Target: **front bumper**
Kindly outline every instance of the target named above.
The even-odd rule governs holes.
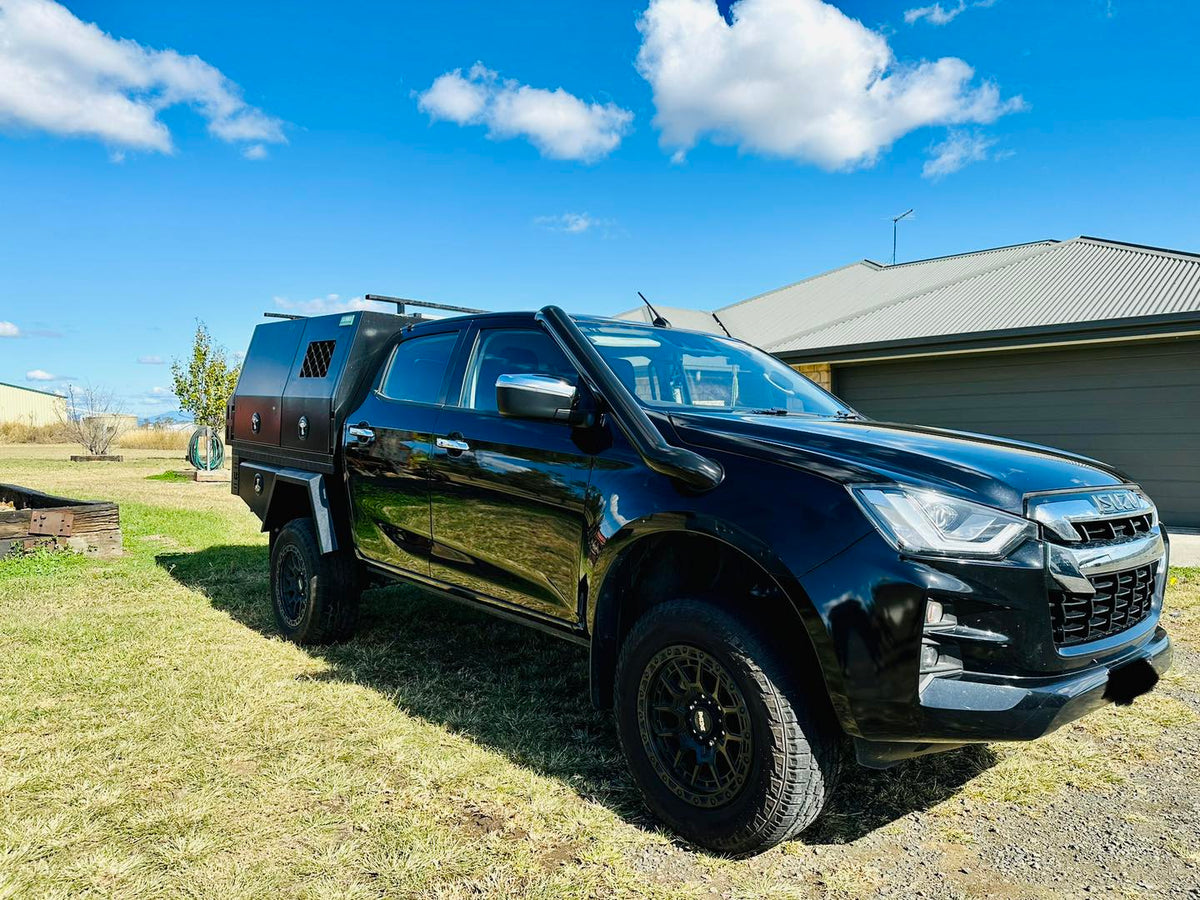
[[[1145,682],[1170,667],[1170,640],[1159,625],[1168,563],[1168,547],[1156,528],[1156,533],[1102,547],[1082,546],[1069,555],[1050,551],[1045,542],[1029,542],[1001,563],[904,558],[878,537],[870,534],[806,575],[802,585],[820,614],[828,639],[815,642],[836,712],[845,732],[855,740],[862,763],[882,767],[902,759],[969,743],[1034,739],[1110,701],[1112,683],[1133,679],[1140,667]],[[1053,639],[1052,592],[1084,587],[1074,582],[1142,563],[1156,559],[1156,582],[1150,615],[1127,630],[1062,647]],[[925,605],[933,599],[944,605],[944,619],[924,624]],[[937,666],[922,668],[923,649],[932,644],[939,652]]]
[[[859,763],[881,769],[907,758],[950,749],[969,743],[1036,739],[1110,702],[1127,702],[1150,689],[1171,664],[1172,650],[1168,634],[1155,622],[1150,634],[1114,659],[1065,677],[1047,678],[1001,678],[969,673],[954,679],[933,678],[920,693],[920,741],[876,741],[854,738]]]

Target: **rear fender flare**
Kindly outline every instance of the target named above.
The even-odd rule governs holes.
[[[326,475],[258,462],[240,462],[239,483],[243,492],[256,494],[255,487],[261,477],[262,493],[247,500],[263,522],[263,531],[269,530],[277,485],[282,484],[296,485],[306,492],[311,515],[315,525],[322,554],[332,553],[340,548],[330,504]]]

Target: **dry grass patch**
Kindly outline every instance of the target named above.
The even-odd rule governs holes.
[[[11,422],[0,422],[0,444],[61,444],[66,443],[67,439],[60,424],[53,424],[38,426],[27,423],[9,421]]]
[[[124,433],[117,439],[117,446],[123,449],[169,450],[178,451],[181,457],[186,449],[191,436],[192,431],[147,427],[134,429]]]
[[[900,848],[919,844],[937,859],[970,861],[971,878],[987,876],[977,857],[995,839],[982,832],[992,822],[1023,834],[1052,799],[1125,789],[1131,773],[1161,765],[1157,749],[1197,740],[1195,684],[1183,675],[1129,708],[1106,710],[1037,743],[977,747],[906,763],[885,773],[850,767],[828,813],[802,840],[745,862],[717,859],[679,846],[644,814],[619,754],[610,719],[589,708],[587,651],[399,587],[367,592],[361,635],[346,644],[304,651],[275,637],[267,599],[266,546],[255,519],[224,486],[151,479],[168,467],[161,452],[133,450],[122,464],[80,466],[0,446],[4,479],[66,496],[119,501],[128,554],[117,561],[42,555],[0,562],[0,782],[0,898],[32,896],[191,897],[694,897],[852,897],[913,886],[915,857]],[[1168,627],[1194,649],[1200,585],[1193,569],[1171,586]],[[1180,867],[1195,855],[1191,844],[1164,837],[1147,850]]]
[[[1168,594],[1164,609],[1163,621],[1175,640],[1180,641],[1194,650],[1200,650],[1200,568],[1173,568],[1170,573]]]

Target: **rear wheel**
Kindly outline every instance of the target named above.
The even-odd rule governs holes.
[[[615,678],[614,703],[620,740],[634,776],[651,811],[687,839],[710,850],[737,856],[760,852],[799,833],[817,817],[831,792],[840,760],[839,734],[823,703],[811,701],[790,668],[742,620],[709,602],[681,599],[655,607],[634,625],[623,646]],[[823,684],[809,686],[810,691],[823,691]]]
[[[322,555],[313,521],[305,518],[292,520],[280,530],[271,543],[271,588],[276,624],[282,634],[290,640],[302,644],[316,644],[342,640],[350,636],[356,624],[361,590],[356,563],[346,550]]]

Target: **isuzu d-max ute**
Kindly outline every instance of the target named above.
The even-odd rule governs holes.
[[[693,843],[723,854],[749,855],[798,834],[820,813],[849,746],[860,764],[876,767],[974,742],[1032,740],[1108,702],[1127,702],[1152,688],[1172,656],[1160,619],[1168,561],[1168,541],[1151,500],[1129,478],[1103,463],[1052,449],[978,435],[871,421],[763,351],[736,340],[667,327],[566,314],[553,305],[535,313],[487,314],[418,322],[374,311],[267,323],[256,328],[229,412],[234,491],[269,531],[272,602],[280,632],[301,643],[346,639],[354,628],[360,589],[369,580],[399,579],[589,647],[592,702],[611,711],[633,776],[652,812]]]

